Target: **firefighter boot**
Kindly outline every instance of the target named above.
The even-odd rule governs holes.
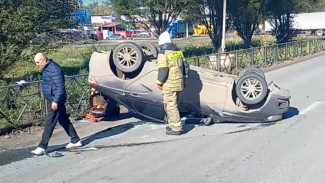
[[[168,125],[166,128],[166,135],[181,135],[182,134],[182,130],[176,131],[172,130]]]

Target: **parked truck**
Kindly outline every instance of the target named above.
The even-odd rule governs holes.
[[[322,17],[325,17],[325,12],[315,12],[311,13],[304,13],[294,14],[293,17],[293,24],[292,28],[299,33],[309,34],[313,34],[319,36],[320,36],[324,35],[325,31],[325,21],[322,21]],[[274,27],[269,21],[265,21],[264,30],[267,32],[272,32],[274,28]]]

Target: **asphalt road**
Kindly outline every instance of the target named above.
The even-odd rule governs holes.
[[[284,120],[274,123],[223,123],[210,126],[202,126],[194,123],[185,125],[186,134],[179,136],[165,136],[165,125],[139,121],[133,118],[131,123],[99,133],[89,139],[83,140],[87,147],[97,147],[100,149],[94,151],[72,152],[62,151],[63,157],[53,158],[45,156],[28,158],[23,160],[0,166],[0,182],[49,183],[67,182],[72,183],[89,182],[140,183],[206,183],[291,183],[295,182],[304,183],[323,183],[325,179],[325,160],[323,156],[325,152],[325,125],[324,121],[325,111],[325,86],[323,80],[325,73],[325,55],[316,58],[274,71],[266,73],[267,81],[273,81],[279,86],[290,90],[292,98],[290,111]]]

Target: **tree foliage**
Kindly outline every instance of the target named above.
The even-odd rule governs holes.
[[[202,23],[207,27],[208,34],[212,41],[214,48],[215,51],[220,49],[221,45],[222,35],[223,12],[223,0],[195,0],[195,6],[191,5],[193,6],[191,7],[195,9],[191,12],[197,12],[200,14],[195,15],[195,19],[199,18]]]
[[[137,15],[137,5],[141,5],[140,4],[139,0],[111,0],[112,5],[113,9],[113,11],[119,14],[120,15],[124,15],[128,17],[134,16]]]
[[[41,42],[33,41],[42,34],[46,34],[49,36],[56,33],[59,29],[68,28],[74,26],[70,16],[73,9],[77,7],[76,1],[68,0],[16,0],[14,1],[0,0],[0,75],[0,79],[3,75],[5,70],[16,61],[29,59],[35,52],[44,51],[52,47],[46,42]]]
[[[114,11],[121,15],[124,15],[134,22],[142,22],[147,21],[156,28],[158,34],[164,31],[168,26],[170,22],[176,20],[184,9],[194,0],[176,0],[178,1],[172,0],[112,0],[113,7]]]
[[[111,5],[107,2],[104,2],[100,5],[96,2],[92,4],[88,4],[90,5],[83,7],[90,10],[91,10],[93,16],[94,15],[108,15],[112,14],[112,9]]]
[[[325,0],[311,0],[311,3],[309,3],[310,5],[308,10],[306,11],[311,12],[324,12],[325,10]]]
[[[264,2],[264,6],[266,14],[269,18],[268,19],[274,28],[274,32],[278,43],[289,41],[293,35],[292,28],[292,15],[295,11],[294,2],[296,0],[265,0]]]
[[[252,38],[254,32],[258,26],[259,20],[263,15],[262,8],[262,4],[260,0],[243,0],[239,1],[235,0],[228,0],[227,4],[229,8],[228,7],[227,11],[231,20],[232,26],[237,30],[238,34],[242,39],[246,48],[250,47]]]

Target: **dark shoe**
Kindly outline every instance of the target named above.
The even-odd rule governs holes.
[[[182,133],[182,131],[174,131],[170,129],[170,127],[167,128],[166,126],[166,135],[181,135]]]
[[[166,131],[172,131],[172,129],[168,126],[166,126]],[[182,132],[184,130],[179,130]]]

